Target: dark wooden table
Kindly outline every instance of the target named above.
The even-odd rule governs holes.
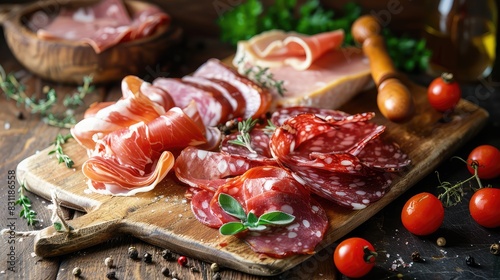
[[[500,242],[500,229],[489,230],[476,225],[470,218],[467,208],[470,192],[462,204],[447,210],[444,224],[437,233],[427,237],[417,237],[404,230],[399,217],[402,206],[409,197],[424,190],[436,193],[437,179],[436,174],[429,174],[426,178],[349,235],[363,237],[371,241],[380,253],[377,266],[365,279],[500,279],[500,257],[489,253],[490,244]],[[82,279],[106,279],[107,272],[116,271],[116,279],[171,279],[162,275],[161,271],[165,267],[178,274],[178,279],[211,279],[214,275],[209,264],[191,258],[187,260],[195,269],[181,267],[174,261],[164,261],[159,254],[163,249],[145,243],[131,236],[118,236],[99,245],[65,256],[50,258],[40,258],[33,253],[33,236],[14,239],[5,238],[0,241],[0,279],[73,279],[71,272],[76,266],[82,269]],[[0,165],[0,173],[4,181],[0,185],[0,228],[14,227],[16,231],[31,231],[50,226],[50,202],[28,193],[33,203],[32,207],[38,214],[39,224],[33,227],[28,226],[24,220],[10,216],[8,211],[9,193],[8,176],[21,160],[51,145],[58,133],[67,134],[68,130],[48,126],[36,115],[32,115],[22,107],[16,106],[15,102],[6,100],[3,91],[0,100],[0,153],[3,159]],[[148,69],[143,76],[169,76],[178,77],[189,73],[210,57],[224,58],[232,53],[235,49],[212,38],[188,37],[179,50],[166,63]],[[492,115],[487,125],[477,137],[462,146],[456,155],[466,157],[472,148],[480,144],[490,144],[500,147],[500,83],[498,77],[463,86],[464,97],[487,109]],[[334,269],[332,258],[334,246],[325,249],[294,269],[272,278],[283,279],[341,279]],[[21,82],[27,86],[26,91],[40,97],[45,84],[55,88],[59,96],[72,93],[76,87],[62,85],[42,80],[23,69],[12,56],[1,35],[0,44],[0,64],[8,72],[16,72]],[[118,84],[97,87],[95,93],[85,98],[85,105],[76,111],[80,119],[85,108],[95,101],[116,100],[121,94]],[[453,181],[465,179],[469,175],[461,162],[446,159],[438,170],[442,179]],[[132,260],[127,257],[127,249],[134,245],[140,253],[149,252],[154,256],[151,264]],[[223,269],[219,272],[223,279],[264,279],[259,277]],[[427,260],[423,263],[412,263],[410,255],[416,250]],[[481,266],[471,268],[464,263],[466,255],[472,255]],[[446,247],[437,247],[434,242],[441,235],[449,241]],[[64,212],[67,219],[85,214],[66,208]],[[413,76],[414,81],[426,85],[431,78],[424,76]],[[113,257],[116,266],[111,269],[105,266],[104,259],[109,256]],[[497,179],[487,183],[500,187],[500,181]],[[20,211],[19,205],[15,207],[16,214]]]

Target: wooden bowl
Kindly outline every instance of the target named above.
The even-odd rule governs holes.
[[[138,75],[145,72],[149,69],[156,69],[167,49],[179,41],[182,34],[181,28],[165,27],[160,27],[153,35],[136,40],[118,44],[98,54],[94,50],[90,45],[80,42],[64,40],[47,40],[39,39],[36,34],[26,24],[27,19],[34,13],[41,10],[53,16],[60,9],[61,5],[69,7],[80,7],[96,2],[87,0],[65,1],[56,0],[54,1],[39,1],[11,12],[11,16],[3,18],[4,32],[7,44],[18,61],[30,71],[48,80],[64,83],[81,84],[85,76],[92,75],[94,83],[107,83],[120,80],[127,75]],[[141,9],[150,4],[134,0],[125,0],[126,8],[131,12]]]

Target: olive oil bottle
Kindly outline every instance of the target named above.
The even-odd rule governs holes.
[[[433,53],[430,59],[430,74],[436,76],[445,71],[452,72],[458,81],[474,81],[489,76],[495,60],[497,17],[498,10],[495,0],[428,0],[428,15],[424,29],[424,35],[427,41],[427,45]]]

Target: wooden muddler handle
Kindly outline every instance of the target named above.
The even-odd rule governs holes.
[[[403,122],[408,120],[413,116],[414,110],[414,105],[413,98],[407,87],[398,79],[398,72],[387,52],[384,39],[380,34],[381,27],[377,20],[373,16],[365,15],[356,20],[352,27],[352,33],[355,40],[362,45],[363,52],[369,58],[372,77],[378,89],[377,104],[381,113],[388,119],[394,122]]]

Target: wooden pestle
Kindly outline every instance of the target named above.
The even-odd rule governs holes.
[[[378,107],[383,116],[391,121],[396,122],[404,122],[409,120],[413,116],[415,108],[413,98],[407,87],[398,79],[398,72],[387,52],[385,45],[384,38],[380,35],[381,27],[376,18],[370,15],[366,15],[357,19],[352,26],[352,33],[355,40],[362,45],[363,52],[369,58],[372,77],[378,89],[377,100]]]

